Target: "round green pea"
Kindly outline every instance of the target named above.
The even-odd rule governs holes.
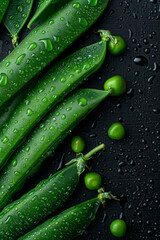
[[[110,40],[108,44],[108,49],[111,54],[117,56],[117,55],[121,55],[126,49],[126,44],[123,38],[119,36],[115,36],[115,41]]]
[[[99,174],[94,172],[89,172],[91,173],[87,173],[84,178],[85,185],[87,189],[92,190],[96,190],[100,188],[102,183],[102,178]]]
[[[110,225],[110,230],[112,234],[113,235],[117,237],[121,237],[125,236],[127,230],[127,226],[125,221],[120,219],[116,219],[118,220],[114,220]]]
[[[85,149],[85,142],[82,137],[78,136],[77,136],[73,137],[73,138],[71,142],[71,146],[72,150],[76,153],[80,153],[84,151],[83,150]]]
[[[116,123],[112,124],[108,130],[108,136],[112,139],[116,140],[120,140],[124,138],[125,134],[125,130],[124,126],[120,123]]]
[[[107,80],[104,84],[104,90],[106,90],[106,91],[110,89],[114,90],[113,91],[110,95],[111,96],[118,96],[124,94],[126,90],[126,85],[125,81],[121,76],[117,75],[116,75],[112,77]]]

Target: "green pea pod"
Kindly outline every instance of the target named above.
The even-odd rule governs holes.
[[[28,28],[30,29],[32,25],[36,23],[45,21],[49,16],[58,10],[58,9],[69,1],[71,0],[50,0],[46,1],[44,0],[40,0],[40,2],[38,8],[36,12],[28,24]]]
[[[8,30],[12,38],[12,42],[14,47],[16,47],[18,44],[18,35],[25,24],[30,14],[34,1],[35,0],[10,0],[10,4],[8,9],[3,20],[3,22],[5,26]]]
[[[82,155],[77,158],[72,160],[67,164],[68,166],[55,174],[49,178],[41,182],[33,189],[19,199],[5,207],[3,211],[0,214],[0,239],[7,240],[11,240],[16,239],[23,235],[28,231],[35,226],[42,220],[50,214],[52,213],[66,201],[72,194],[76,188],[78,184],[80,179],[80,175],[84,172],[87,162],[94,153],[104,148],[105,144],[101,144],[84,156]]]
[[[27,95],[33,88],[35,86],[35,82],[37,81],[36,77],[34,81],[34,79],[25,86],[19,91],[3,105],[0,108],[0,131],[6,124],[8,122],[10,118],[16,110],[18,106],[23,100]]]
[[[0,64],[0,106],[5,102],[21,88],[25,84],[41,71],[45,67],[76,40],[83,33],[94,23],[103,12],[108,4],[108,0],[103,0],[96,2],[94,7],[89,0],[81,0],[81,3],[75,2],[75,0],[71,0],[55,13],[47,20],[42,24],[38,25],[13,51],[10,55],[5,58]]]
[[[18,191],[23,185],[29,176],[33,175],[38,169],[47,156],[50,156],[56,148],[69,133],[71,133],[75,126],[82,120],[104,99],[111,94],[112,90],[106,91],[97,90],[93,89],[81,89],[73,93],[68,97],[47,115],[44,120],[39,123],[39,124],[29,136],[21,147],[11,158],[9,162],[6,166],[1,172],[0,177],[0,209],[2,209],[9,201],[14,193]]]
[[[7,0],[3,1],[5,0],[0,0],[0,7],[1,5],[0,10],[0,24],[2,20],[6,11],[9,4],[10,0]]]
[[[82,203],[72,207],[68,209],[56,216],[46,221],[46,222],[32,230],[32,231],[18,239],[21,240],[55,240],[59,239],[64,240],[72,240],[74,239],[78,236],[83,234],[86,229],[92,222],[95,218],[98,210],[102,202],[103,204],[105,199],[107,199],[111,200],[112,199],[116,200],[116,198],[109,192],[99,193],[98,197],[94,198]]]
[[[98,69],[102,64],[105,58],[106,54],[107,45],[106,41],[102,41],[89,46],[84,48],[74,53],[57,64],[47,73],[35,87],[27,97],[17,107],[11,117],[6,123],[4,127],[0,133],[0,149],[2,149],[0,152],[0,169],[5,165],[9,157],[16,148],[21,141],[42,118],[48,111],[52,108],[72,90],[79,84],[87,77]]]

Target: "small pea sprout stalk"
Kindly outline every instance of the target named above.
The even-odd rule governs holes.
[[[112,196],[111,192],[106,192],[105,193],[104,188],[100,188],[98,191],[99,195],[98,193],[98,198],[99,198],[103,206],[104,207],[105,207],[106,201],[106,199],[113,200],[111,199],[119,201],[119,199],[117,199],[113,194]]]
[[[78,157],[74,159],[67,163],[66,166],[73,164],[73,163],[77,163],[77,167],[78,175],[80,175],[85,171],[85,167],[87,167],[87,161],[90,160],[93,155],[99,151],[105,148],[105,144],[102,144],[98,146],[93,149],[85,155],[84,155],[81,153],[76,156]]]
[[[101,39],[104,41],[110,41],[116,44],[118,43],[117,38],[111,34],[110,30],[98,30],[98,33],[100,33]]]
[[[12,36],[12,43],[14,48],[18,46],[18,41],[19,37],[17,35],[13,35],[15,36]]]

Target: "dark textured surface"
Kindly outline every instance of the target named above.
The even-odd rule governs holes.
[[[85,234],[76,240],[95,240],[114,240],[109,231],[109,225],[111,221],[122,216],[126,220],[128,227],[128,233],[124,239],[131,240],[148,239],[155,240],[160,239],[160,222],[159,218],[160,214],[160,160],[159,144],[160,134],[160,99],[159,95],[160,89],[160,54],[159,50],[160,28],[160,1],[138,0],[119,1],[111,0],[106,12],[94,26],[74,44],[72,48],[67,50],[62,56],[66,55],[77,49],[99,40],[99,36],[94,34],[95,29],[109,29],[115,34],[122,36],[125,40],[127,44],[127,49],[126,53],[119,57],[114,57],[108,54],[103,67],[87,81],[82,86],[92,88],[103,89],[103,85],[106,79],[117,74],[122,75],[126,80],[128,93],[119,98],[109,98],[84,121],[75,130],[60,146],[52,158],[47,159],[36,175],[28,181],[22,191],[15,196],[15,199],[36,185],[40,180],[46,178],[57,170],[63,151],[64,153],[66,162],[73,158],[74,154],[71,152],[70,141],[74,135],[81,135],[85,140],[87,145],[86,152],[103,141],[106,145],[106,150],[93,158],[90,162],[92,166],[92,170],[101,173],[106,190],[111,191],[122,199],[120,203],[116,202],[109,202],[106,209],[107,215],[106,220],[102,224],[103,214],[103,209],[100,210],[95,221],[87,230]],[[113,123],[119,121],[123,123],[127,132],[125,139],[121,141],[113,141],[107,137],[107,133],[108,127]],[[66,204],[63,209],[90,198],[96,195],[96,192],[91,192],[85,189],[82,176],[81,183],[73,196]],[[0,44],[0,61],[12,50],[10,38],[7,35],[7,31],[1,25]],[[144,56],[148,61],[147,66],[138,66],[133,61],[136,56]],[[21,37],[26,36],[25,30]]]

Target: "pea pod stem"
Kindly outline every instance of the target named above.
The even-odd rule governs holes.
[[[83,153],[78,154],[78,157],[77,158],[70,161],[65,165],[68,166],[76,162],[77,164],[77,169],[79,177],[85,170],[85,167],[89,167],[87,165],[87,163],[91,158],[93,155],[94,154],[101,150],[105,147],[105,144],[102,144],[98,146],[93,149],[88,153],[85,155],[81,154]]]
[[[107,41],[111,41],[115,43],[116,45],[117,43],[117,38],[116,37],[112,35],[110,30],[98,30],[98,33],[100,33],[100,35],[102,39],[102,40]]]
[[[103,149],[104,147],[105,149],[105,144],[102,144],[96,147],[86,154],[85,153],[84,158],[87,162],[93,155],[94,154]]]

